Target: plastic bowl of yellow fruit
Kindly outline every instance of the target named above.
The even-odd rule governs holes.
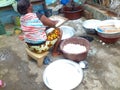
[[[48,32],[47,30],[47,40],[51,41],[57,38],[59,38],[60,34],[60,29],[59,28],[56,28],[52,29],[51,31],[51,28]]]
[[[73,27],[67,26],[60,26],[59,28],[62,32],[62,39],[60,40],[63,40],[71,37],[75,35],[75,31]],[[47,34],[53,31],[55,28],[51,28],[47,30],[46,31]]]

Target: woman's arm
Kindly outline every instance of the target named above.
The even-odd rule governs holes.
[[[53,21],[48,18],[44,15],[42,15],[40,19],[42,23],[46,26],[52,27],[56,27],[55,26],[58,22],[57,21]]]

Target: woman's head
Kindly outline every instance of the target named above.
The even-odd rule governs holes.
[[[30,10],[32,13],[32,6],[29,0],[18,0],[17,5],[17,9],[19,13],[23,15],[28,13]]]

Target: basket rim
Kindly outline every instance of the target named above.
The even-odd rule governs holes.
[[[69,38],[62,41],[60,45],[60,50],[64,53],[71,55],[83,54],[88,52],[90,49],[90,45],[89,41],[84,38],[80,37],[74,37],[76,36]],[[70,53],[63,50],[64,45],[63,44],[67,41],[71,39],[81,39],[85,41],[88,45],[88,47],[84,46],[86,47],[86,51],[85,51],[81,53],[75,53],[77,54],[73,53]]]

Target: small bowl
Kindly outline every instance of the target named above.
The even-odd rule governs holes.
[[[83,38],[79,37],[72,37],[67,39],[66,39],[62,41],[60,45],[60,49],[62,52],[64,57],[71,60],[78,62],[85,59],[87,56],[88,52],[90,48],[90,44],[89,41]],[[64,46],[68,44],[78,44],[82,45],[86,47],[86,51],[84,52],[75,54],[71,53],[65,52],[63,49]],[[72,47],[71,46],[71,48],[72,48]]]
[[[84,21],[82,25],[84,29],[86,32],[86,33],[90,34],[94,34],[93,35],[98,33],[96,32],[95,28],[102,22],[99,20],[94,19],[90,19],[85,21]]]

